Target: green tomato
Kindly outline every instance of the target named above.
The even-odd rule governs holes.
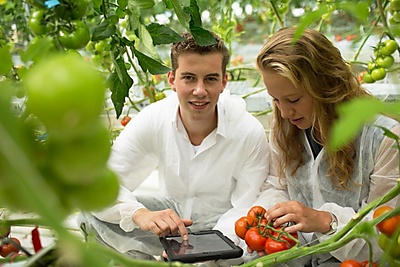
[[[390,55],[394,53],[397,50],[398,46],[397,42],[395,40],[389,39],[387,40],[385,40],[379,48],[379,51],[380,55]]]
[[[166,97],[165,93],[161,91],[162,92],[157,92],[155,95],[155,101],[158,101],[164,99]]]
[[[70,49],[79,49],[83,48],[87,45],[90,40],[90,34],[89,29],[86,24],[82,21],[76,20],[78,21],[71,21],[71,24],[72,28],[70,29],[63,28],[65,29],[60,30],[59,35],[58,37],[60,42],[65,48]]]
[[[400,10],[400,0],[391,0],[389,5],[389,9],[394,10]]]
[[[30,69],[25,75],[23,81],[27,91],[27,107],[30,112],[34,114],[44,123],[48,130],[61,137],[68,138],[86,131],[91,130],[93,121],[97,120],[103,110],[104,99],[105,95],[105,86],[104,79],[93,65],[82,58],[82,57],[72,53],[64,53],[46,57],[48,58],[39,62]]]
[[[47,33],[51,31],[51,26],[45,19],[45,10],[41,9],[37,10],[34,10],[31,14],[28,20],[28,25],[32,32],[36,35],[42,35]]]
[[[375,81],[372,77],[370,73],[364,73],[363,76],[363,81],[366,83],[374,83]]]
[[[70,187],[66,187],[65,192],[66,197],[68,202],[70,206],[78,208],[84,211],[93,211],[102,209],[114,203],[118,195],[119,189],[119,183],[118,176],[112,171],[107,168],[103,168],[101,172],[94,183],[87,185],[78,186]]]
[[[387,73],[385,68],[381,67],[379,67],[374,69],[373,69],[371,73],[371,77],[376,81],[384,79],[386,77],[386,73]]]
[[[376,59],[376,63],[380,66],[387,69],[388,68],[389,68],[394,65],[395,60],[393,56],[392,55],[389,55],[385,56],[381,56]]]
[[[110,136],[107,128],[102,125],[98,119],[92,122],[93,127],[89,131],[79,136],[65,140],[53,136],[51,131],[48,131],[48,138],[47,142],[49,163],[56,177],[58,177],[64,184],[71,185],[86,185],[95,182],[99,174],[99,172],[105,165],[109,156],[111,148],[110,140]]]
[[[59,6],[58,4],[55,8],[55,12],[56,16],[64,20],[74,20],[81,19],[86,14],[87,8],[87,4],[86,0],[61,0]]]
[[[379,235],[378,242],[378,243],[381,249],[387,253],[392,257],[395,258],[399,258],[400,256],[400,245],[397,241],[398,238],[392,237],[390,237],[382,233]]]

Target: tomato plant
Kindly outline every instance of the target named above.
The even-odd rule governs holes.
[[[380,232],[389,236],[393,235],[400,226],[400,215],[396,215],[383,221],[377,224],[376,227]],[[384,205],[379,207],[375,210],[373,214],[373,218],[376,218],[392,210],[393,210],[393,208],[389,206]]]
[[[20,244],[21,246],[20,240],[14,237],[12,237],[10,238],[4,239],[3,242],[6,241],[6,243],[1,246],[0,247],[0,254],[2,257],[6,257],[14,253],[18,253],[20,250]]]
[[[7,237],[9,236],[11,231],[11,227],[9,226],[0,226],[0,237],[2,238]]]
[[[389,39],[383,42],[379,48],[379,51],[380,55],[390,55],[394,53],[397,50],[398,46],[397,42],[395,40]]]
[[[361,263],[360,263],[357,261],[352,259],[348,259],[344,261],[340,264],[340,267],[362,267]]]
[[[76,21],[72,21],[70,22],[70,26],[64,26],[64,28],[60,30],[59,34],[59,38],[58,36],[60,42],[65,48],[70,49],[80,49],[86,46],[90,40],[90,32],[88,27],[83,21],[77,20]]]
[[[256,251],[263,251],[265,248],[265,244],[267,240],[267,238],[263,232],[257,227],[253,227],[249,229],[248,229],[245,235],[245,237],[244,239],[247,245],[251,250]]]

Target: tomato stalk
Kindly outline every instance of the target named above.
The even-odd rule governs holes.
[[[396,186],[383,196],[373,201],[360,210],[350,221],[344,228],[335,235],[321,243],[309,247],[301,246],[302,247],[295,246],[288,250],[277,252],[276,253],[264,256],[242,265],[242,267],[263,266],[269,266],[299,258],[311,255],[331,252],[342,247],[351,241],[357,238],[362,238],[366,240],[369,238],[368,234],[372,228],[373,229],[376,224],[384,220],[400,213],[400,207],[397,207],[391,211],[384,214],[383,215],[368,221],[362,221],[363,218],[370,212],[377,207],[391,200],[400,194],[400,178]]]

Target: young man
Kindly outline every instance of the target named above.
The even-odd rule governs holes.
[[[227,83],[226,67],[229,61],[229,52],[219,37],[215,36],[216,44],[208,46],[199,46],[190,34],[186,33],[184,41],[174,44],[171,49],[172,70],[168,74],[168,81],[173,91],[170,96],[145,108],[134,117],[114,143],[109,161],[110,167],[118,173],[122,185],[118,202],[112,208],[87,216],[86,221],[98,234],[102,241],[121,252],[137,258],[150,259],[154,255],[161,255],[163,249],[158,237],[179,234],[186,240],[189,231],[195,232],[201,230],[218,229],[238,244],[239,240],[234,233],[234,222],[241,216],[245,215],[259,193],[268,171],[268,150],[266,136],[262,125],[256,118],[246,111],[246,105],[243,99],[223,91]],[[156,196],[138,195],[134,191],[156,168],[159,172],[159,192]]]

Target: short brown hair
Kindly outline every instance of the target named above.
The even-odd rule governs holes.
[[[197,44],[197,43],[193,37],[189,32],[186,32],[181,35],[185,40],[172,44],[170,56],[173,73],[179,67],[178,60],[180,55],[184,53],[193,53],[204,54],[217,53],[221,53],[223,57],[222,62],[222,72],[225,76],[227,66],[229,62],[230,58],[230,54],[227,48],[224,43],[218,35],[211,33],[215,39],[216,43],[209,45],[205,46],[201,46]]]

